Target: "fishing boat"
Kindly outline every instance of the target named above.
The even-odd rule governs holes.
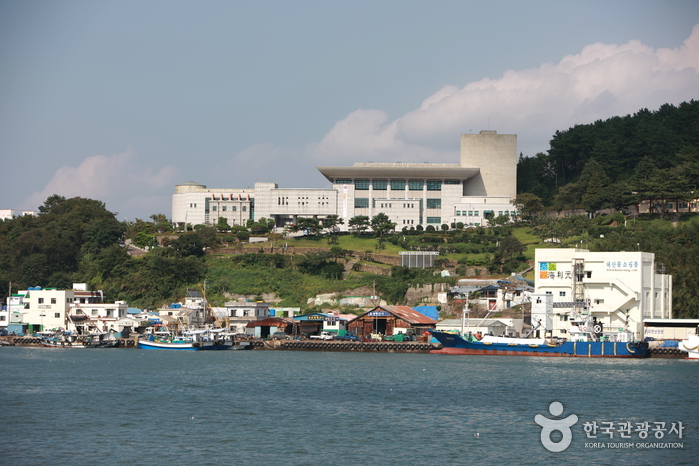
[[[76,335],[67,334],[63,333],[56,333],[51,335],[49,334],[45,334],[41,335],[40,340],[42,347],[59,348],[85,348],[82,342],[78,341],[78,339]]]
[[[138,347],[142,349],[192,350],[222,350],[231,348],[233,345],[233,341],[225,338],[218,338],[217,331],[205,329],[206,330],[198,330],[186,331],[179,335],[174,335],[167,331],[156,331],[147,334],[138,339]]]
[[[685,340],[680,341],[677,347],[679,350],[684,351],[688,353],[687,359],[699,359],[699,335],[691,335]]]
[[[441,349],[429,351],[434,354],[475,355],[538,356],[565,357],[641,358],[646,357],[648,346],[647,342],[633,341],[633,333],[623,330],[614,334],[603,334],[601,325],[588,317],[582,317],[578,315],[572,319],[569,332],[571,336],[571,340],[557,339],[540,339],[499,337],[488,335],[478,338],[472,335],[468,335],[464,338],[457,334],[453,333],[429,330],[432,335],[442,345]]]
[[[120,341],[116,338],[112,332],[107,332],[103,333],[97,334],[92,334],[87,337],[83,339],[83,345],[88,348],[115,348],[120,345]]]

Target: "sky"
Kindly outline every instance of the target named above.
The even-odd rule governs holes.
[[[281,187],[331,187],[316,166],[350,166],[356,162],[459,162],[460,135],[489,129],[518,136],[518,150],[526,157],[548,150],[552,135],[571,126],[699,98],[699,3],[695,0],[481,1],[353,0],[349,1],[211,0],[0,0],[0,209],[35,210],[52,194],[101,200],[120,220],[149,219],[152,214],[171,215],[171,197],[177,184],[194,181],[210,188],[252,188],[256,181],[277,183]]]

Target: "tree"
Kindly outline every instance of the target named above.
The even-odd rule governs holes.
[[[222,231],[229,231],[231,228],[229,224],[227,219],[224,217],[218,217],[217,224],[217,230]]]
[[[171,223],[165,214],[154,214],[150,216],[154,224],[165,223]]]
[[[372,218],[370,224],[373,231],[380,236],[383,236],[384,234],[394,230],[396,225],[395,223],[391,222],[389,217],[383,213],[379,213]]]
[[[321,228],[318,220],[313,218],[299,218],[294,226],[290,227],[290,229],[295,232],[302,231],[314,236],[320,232]]]
[[[541,198],[531,193],[520,193],[511,202],[521,214],[522,218],[526,218],[530,220],[535,215],[543,211],[543,206]]]
[[[513,235],[509,235],[502,238],[499,242],[498,248],[500,257],[505,260],[512,258],[512,257],[523,253],[526,248],[523,243]]]
[[[609,179],[601,165],[597,162],[595,158],[591,158],[586,164],[578,181],[578,183],[582,192],[581,205],[587,212],[592,213],[601,208],[604,200],[603,196],[605,188],[609,185]]]
[[[335,232],[337,225],[343,225],[345,220],[337,215],[329,215],[324,219],[322,220],[322,224],[324,229],[330,230],[331,232]]]
[[[170,248],[178,252],[183,257],[193,256],[198,257],[203,257],[205,254],[205,240],[199,232],[195,231],[196,232],[186,233],[181,235],[176,239],[171,241]]]
[[[358,235],[362,233],[369,228],[369,216],[355,216],[349,220],[348,225],[349,229],[356,235]]]
[[[65,201],[65,197],[55,194],[53,194],[46,199],[43,206],[39,206],[39,212],[43,214],[43,213],[47,213],[55,206]]]

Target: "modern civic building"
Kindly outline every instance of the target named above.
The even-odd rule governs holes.
[[[433,225],[438,228],[443,224],[460,223],[477,226],[486,223],[488,218],[516,214],[511,202],[516,195],[517,135],[497,134],[497,131],[482,131],[478,134],[461,134],[461,150],[459,163],[356,163],[350,167],[316,167],[332,185],[330,189],[292,188],[280,188],[274,183],[255,183],[254,189],[211,189],[194,182],[176,185],[172,202],[172,222],[178,226],[189,224],[215,225],[220,217],[227,218],[229,225],[244,225],[249,218],[256,221],[262,218],[274,219],[277,227],[294,224],[299,217],[322,219],[330,215],[337,215],[345,221],[342,228],[347,229],[349,220],[357,216],[372,217],[383,212],[397,225],[396,229]]]
[[[644,338],[644,320],[649,319],[672,319],[672,276],[663,273],[661,264],[655,263],[655,254],[643,252],[593,252],[583,249],[537,249],[535,253],[536,274],[535,283],[536,294],[532,298],[549,296],[552,303],[552,321],[547,326],[547,330],[553,330],[553,337],[569,338],[570,318],[576,313],[583,315],[588,314],[603,326],[603,332],[611,334],[627,328],[638,341]],[[534,326],[534,308],[532,308],[532,325]]]

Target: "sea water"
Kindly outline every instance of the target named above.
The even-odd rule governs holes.
[[[542,464],[693,464],[699,462],[699,361],[656,359],[639,360],[605,359],[269,351],[168,351],[128,349],[67,349],[0,347],[0,465],[110,464],[149,465],[194,464],[198,465],[245,464],[323,465]],[[565,426],[542,435],[541,420],[564,421]],[[567,447],[558,452],[546,448],[542,439],[558,450],[564,441]],[[649,423],[647,438],[641,438],[645,421]],[[622,432],[627,421],[633,426],[630,432]]]

